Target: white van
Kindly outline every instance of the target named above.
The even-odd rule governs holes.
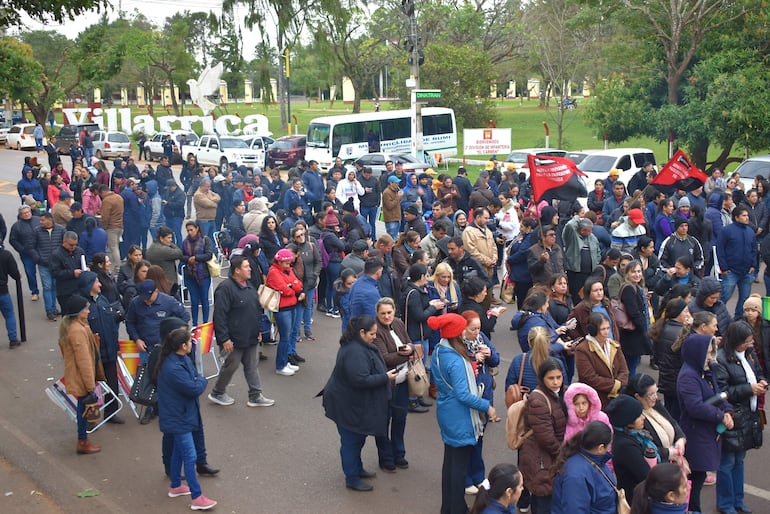
[[[656,164],[655,156],[652,150],[643,148],[619,148],[597,151],[587,156],[578,164],[578,168],[589,176],[584,177],[588,190],[592,190],[594,181],[598,178],[607,178],[610,170],[616,167],[620,172],[620,181],[627,186],[633,175],[642,168],[647,161]]]

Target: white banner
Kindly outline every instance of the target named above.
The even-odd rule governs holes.
[[[464,129],[463,133],[464,139],[464,144],[463,155],[481,155],[504,154],[506,155],[511,152],[511,128],[485,128],[483,129]]]

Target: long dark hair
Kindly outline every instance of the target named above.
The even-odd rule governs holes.
[[[728,359],[733,361],[736,357],[736,348],[741,345],[748,338],[754,335],[754,330],[748,322],[744,320],[738,320],[733,322],[728,326],[723,343],[723,348]]]
[[[185,327],[180,327],[170,332],[163,341],[157,365],[153,371],[153,375],[156,381],[162,365],[166,358],[171,354],[179,350],[185,342],[189,341],[191,337],[190,331]]]
[[[546,374],[554,370],[558,370],[563,373],[564,371],[561,362],[557,359],[553,357],[549,357],[538,367],[537,374],[538,384],[542,389],[548,390],[545,386],[543,381]],[[563,390],[563,383],[562,388]]]
[[[489,488],[480,487],[473,505],[469,514],[481,514],[488,505],[492,499],[498,500],[505,494],[506,490],[510,488],[514,490],[518,487],[521,480],[518,467],[514,464],[508,463],[503,463],[495,466],[491,469],[488,476]]]
[[[586,427],[564,443],[559,452],[555,461],[550,470],[550,474],[551,478],[558,474],[567,460],[578,453],[581,449],[586,450],[591,450],[596,448],[601,445],[608,446],[612,440],[612,431],[607,425],[600,421],[592,421],[586,425]]]
[[[683,472],[678,464],[665,462],[657,465],[651,469],[646,479],[635,486],[631,511],[637,514],[651,514],[654,502],[665,502],[666,495],[670,492],[677,491],[682,484]]]
[[[667,302],[660,313],[656,316],[656,320],[649,331],[649,336],[653,341],[657,341],[661,337],[666,324],[676,317],[680,315],[686,305],[683,299],[679,298],[674,298]],[[677,312],[677,316],[673,316],[673,312]]]
[[[375,325],[375,319],[368,315],[360,315],[350,319],[345,330],[340,339],[340,346],[344,345],[356,340],[360,340],[360,331],[362,330],[367,331]]]
[[[708,311],[700,311],[693,314],[693,322],[688,326],[683,327],[672,346],[672,351],[679,352],[682,346],[684,341],[687,337],[695,332],[697,328],[703,325],[711,323],[716,317],[716,315]]]

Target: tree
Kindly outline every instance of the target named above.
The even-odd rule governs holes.
[[[25,103],[36,96],[43,86],[41,80],[43,73],[43,67],[34,57],[32,47],[11,37],[3,37],[0,41],[0,96],[9,98],[14,101],[20,101]]]
[[[263,105],[267,111],[270,105],[275,100],[273,94],[272,85],[270,80],[274,73],[278,69],[277,62],[277,57],[274,51],[267,42],[263,41],[255,47],[255,58],[248,64],[247,68],[254,73],[254,91],[256,91],[258,86]]]
[[[22,12],[33,18],[42,21],[52,20],[60,23],[67,19],[74,21],[76,17],[88,11],[96,9],[98,11],[110,3],[106,0],[57,0],[53,2],[42,2],[31,0],[12,0],[3,3],[2,9],[0,9],[0,27],[17,26],[22,24]]]
[[[244,72],[245,63],[242,54],[240,29],[235,25],[232,10],[224,11],[222,15],[219,19],[219,42],[211,48],[210,53],[214,62],[222,62],[224,67],[224,72],[221,78],[228,84],[228,92],[234,97],[242,97],[244,89]]]

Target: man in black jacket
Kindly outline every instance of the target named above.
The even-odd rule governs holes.
[[[17,222],[12,225],[9,240],[14,249],[19,253],[24,269],[31,295],[31,299],[36,302],[39,298],[39,292],[37,280],[37,269],[35,261],[33,257],[33,252],[36,242],[35,230],[40,224],[40,218],[37,216],[33,216],[31,207],[27,205],[19,206]]]
[[[182,225],[184,220],[186,195],[179,187],[173,178],[166,181],[166,191],[164,196],[162,196],[163,214],[166,220],[166,223],[173,232],[176,246],[181,246],[184,237],[182,233]]]
[[[78,282],[78,278],[84,270],[82,265],[85,263],[85,255],[82,249],[78,247],[78,235],[73,232],[69,231],[64,233],[62,242],[60,246],[53,250],[50,261],[50,270],[56,284],[56,296],[61,309],[63,309],[64,305],[68,298],[74,294],[80,294]]]
[[[459,198],[457,200],[457,207],[467,213],[468,213],[470,196],[473,191],[473,188],[467,176],[467,171],[463,166],[458,169],[457,175],[453,180],[454,185],[456,186],[460,194]]]
[[[35,229],[35,239],[34,246],[30,249],[33,260],[37,265],[43,288],[43,295],[46,314],[49,321],[55,322],[57,314],[56,304],[57,294],[56,285],[51,268],[51,258],[54,250],[61,246],[65,231],[64,227],[55,224],[51,213],[44,213],[40,219],[40,223]]]
[[[250,407],[264,407],[274,405],[274,400],[266,398],[262,393],[261,383],[258,368],[258,345],[261,338],[260,325],[255,321],[261,319],[262,311],[257,292],[251,283],[252,270],[247,258],[239,254],[231,259],[230,277],[218,285],[214,294],[214,313],[213,318],[215,334],[221,355],[226,355],[224,363],[216,383],[207,398],[214,403],[225,406],[233,404],[235,400],[225,393],[226,388],[240,363],[243,363],[244,373],[249,389],[249,398],[246,404]]]
[[[10,277],[17,281],[21,278],[16,261],[10,252],[4,249],[0,243],[0,311],[4,317],[10,343],[9,344],[10,348],[14,348],[20,345],[17,335],[17,327],[14,308],[8,286],[8,278]]]

